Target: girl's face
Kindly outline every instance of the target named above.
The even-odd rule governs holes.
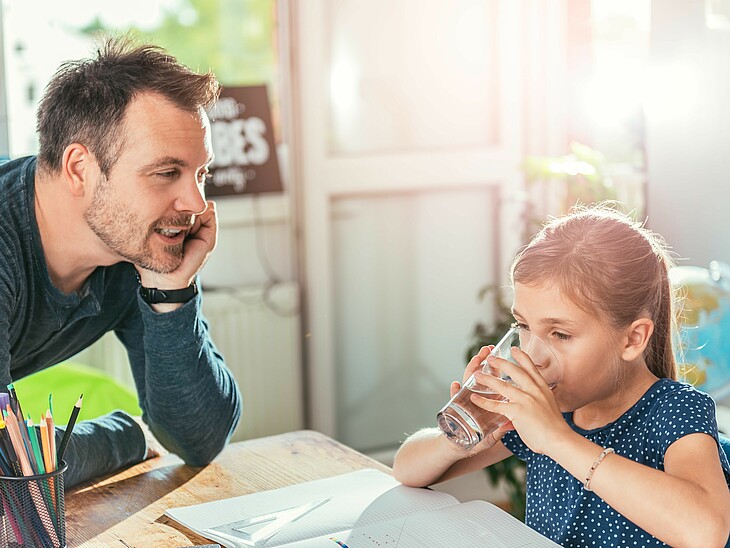
[[[547,343],[552,349],[562,368],[562,379],[553,391],[562,412],[574,411],[589,404],[605,401],[608,405],[619,388],[620,347],[621,343],[620,335],[613,332],[596,315],[585,311],[561,292],[557,284],[548,282],[540,285],[526,285],[515,283],[514,291],[513,314],[520,327],[527,329]]]

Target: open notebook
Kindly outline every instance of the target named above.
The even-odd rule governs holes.
[[[540,535],[512,516],[492,504],[482,501],[460,503],[450,495],[430,490],[405,487],[384,472],[367,469],[333,477],[294,485],[279,489],[185,507],[166,510],[168,516],[201,535],[228,547],[273,547],[282,546],[300,548],[436,548],[460,546],[523,547],[554,547],[558,545]]]

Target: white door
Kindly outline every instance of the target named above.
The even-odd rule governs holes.
[[[434,425],[436,412],[448,397],[449,381],[461,378],[470,334],[476,322],[489,319],[491,305],[476,298],[480,289],[489,283],[505,284],[508,265],[518,245],[520,204],[515,197],[522,187],[521,48],[523,37],[520,2],[509,0],[309,0],[284,3],[291,40],[293,113],[292,156],[302,235],[305,339],[310,426],[361,450],[371,451],[391,447],[417,428]]]

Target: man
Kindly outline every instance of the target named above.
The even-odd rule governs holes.
[[[195,279],[216,244],[217,222],[214,202],[205,202],[204,187],[208,166],[212,160],[209,125],[205,111],[217,98],[219,86],[212,74],[196,75],[158,47],[135,46],[125,39],[110,39],[101,46],[95,58],[63,64],[49,84],[38,109],[39,155],[5,163],[0,171],[0,386],[70,358],[112,329],[127,349],[144,422],[161,444],[191,465],[205,465],[221,451],[238,423],[242,400],[235,382],[209,336]],[[148,450],[142,424],[119,410],[102,418],[77,423],[64,458],[70,466],[64,478],[67,486],[144,459]]]

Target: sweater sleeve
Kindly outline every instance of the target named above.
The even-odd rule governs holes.
[[[82,421],[76,424],[70,437],[63,460],[69,465],[64,475],[64,484],[67,488],[92,478],[112,472],[120,468],[142,461],[146,452],[146,442],[142,430],[129,415],[122,411],[116,411],[109,414],[92,420]],[[66,428],[66,426],[56,427],[56,444],[58,448]]]
[[[144,422],[149,425],[151,431],[167,450],[178,455],[189,465],[200,466],[207,464],[218,455],[232,435],[241,415],[241,396],[233,376],[210,338],[207,323],[201,314],[202,298],[200,294],[176,310],[158,314],[137,294],[138,311],[115,332],[127,349]]]

